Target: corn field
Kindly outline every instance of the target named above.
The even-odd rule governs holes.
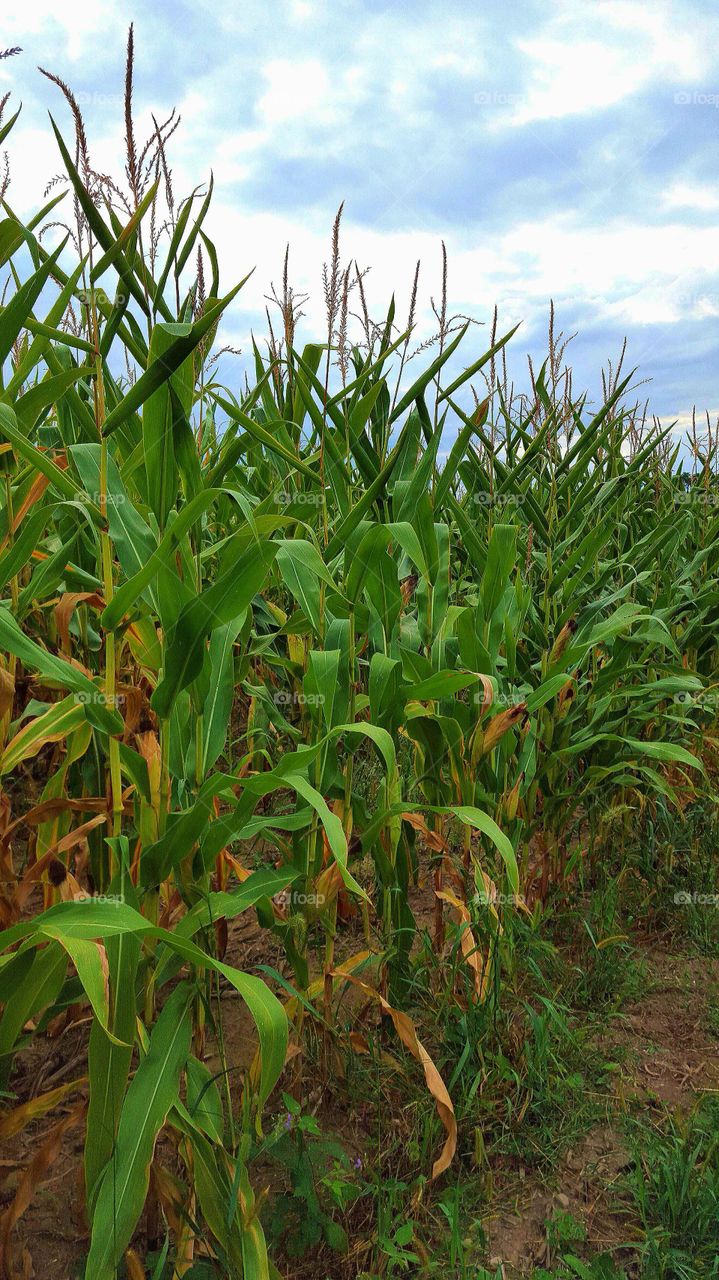
[[[168,158],[173,117],[141,145],[134,138],[128,61],[126,170],[119,181],[96,172],[78,103],[57,78],[59,177],[32,220],[20,220],[6,191],[0,235],[4,290],[0,315],[0,746],[1,794],[0,1131],[6,1141],[32,1128],[34,1156],[0,1219],[0,1260],[5,1276],[21,1275],[23,1220],[68,1131],[84,1138],[78,1165],[86,1280],[197,1275],[257,1278],[284,1274],[267,1236],[268,1181],[261,1154],[276,1126],[304,1111],[314,1088],[375,1060],[426,1101],[427,1139],[414,1159],[427,1199],[456,1175],[466,1144],[448,1065],[423,1021],[428,1003],[443,1002],[447,1018],[497,1009],[522,979],[524,929],[658,805],[679,811],[689,795],[709,794],[716,713],[719,498],[713,430],[684,442],[637,403],[635,374],[610,367],[598,406],[574,390],[552,319],[547,360],[519,386],[510,376],[522,336],[450,316],[444,287],[431,341],[416,340],[416,281],[410,317],[369,317],[362,273],[344,264],[338,213],[323,279],[328,329],[300,342],[302,300],[285,277],[269,302],[267,338],[254,340],[243,374],[216,338],[244,283],[224,279],[212,236],[212,186],[177,199]],[[71,1078],[24,1095],[22,1066],[71,1031],[84,1056]]]

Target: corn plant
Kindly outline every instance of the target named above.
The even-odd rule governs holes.
[[[248,1161],[278,1080],[303,1095],[303,1045],[322,1027],[327,1071],[343,1038],[334,1000],[351,984],[380,1011],[423,1072],[446,1137],[431,1173],[437,1179],[452,1160],[458,1134],[451,1099],[408,1013],[416,930],[408,893],[429,866],[435,949],[442,960],[448,914],[460,927],[475,1001],[487,1001],[500,985],[512,915],[572,876],[585,853],[582,827],[610,807],[622,814],[700,784],[702,719],[716,675],[717,487],[713,444],[688,480],[664,429],[640,420],[627,377],[611,376],[595,412],[561,380],[555,343],[528,396],[516,396],[505,372],[512,331],[460,368],[461,353],[475,337],[469,321],[449,319],[444,295],[436,338],[414,377],[414,300],[407,324],[369,318],[361,276],[342,265],[338,214],[326,276],[327,334],[299,345],[299,301],[284,273],[279,334],[254,347],[242,387],[216,334],[244,281],[227,288],[210,234],[212,186],[176,203],[168,157],[174,114],[140,147],[132,123],[132,32],[128,49],[125,182],[96,173],[77,101],[54,75],[74,122],[73,146],[53,121],[65,181],[33,219],[23,223],[5,200],[0,260],[9,282],[0,316],[0,501],[0,770],[3,782],[0,1064],[6,1091],[27,1041],[89,1013],[86,1103],[78,1080],[7,1113],[16,1130],[72,1094],[80,1096],[64,1123],[84,1123],[88,1279],[112,1278],[143,1226],[149,1244],[171,1238],[177,1274],[208,1252],[230,1277],[272,1275]],[[285,975],[267,965],[261,975],[228,958],[228,922],[251,910],[288,960]],[[247,1062],[225,1052],[226,990],[238,993],[254,1032]],[[337,938],[354,910],[365,934],[362,949],[337,959]],[[20,1200],[6,1214],[1,1246],[8,1257]],[[370,800],[359,779],[369,760],[376,780]],[[360,329],[353,337],[350,295],[360,299]],[[55,250],[44,245],[51,224],[63,228]],[[183,1177],[162,1159],[169,1143]]]

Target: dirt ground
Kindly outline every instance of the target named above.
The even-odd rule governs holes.
[[[622,1064],[607,1098],[607,1118],[566,1153],[563,1164],[549,1183],[533,1169],[496,1173],[491,1211],[483,1224],[489,1243],[490,1261],[503,1266],[507,1280],[530,1274],[534,1266],[547,1265],[545,1221],[559,1208],[585,1223],[588,1243],[597,1250],[617,1248],[626,1238],[626,1224],[612,1206],[612,1190],[630,1162],[620,1134],[620,1120],[630,1104],[649,1120],[661,1104],[673,1108],[689,1108],[702,1091],[719,1089],[719,1059],[707,1027],[709,993],[719,982],[719,960],[688,956],[645,943],[640,947],[647,974],[646,992],[613,1020],[597,1046],[606,1057],[615,1049]],[[57,1108],[14,1137],[5,1138],[0,1163],[0,1209],[12,1203],[30,1161],[54,1138],[56,1153],[36,1185],[29,1204],[12,1231],[13,1274],[23,1280],[74,1280],[81,1272],[87,1244],[81,1164],[84,1125],[81,1104],[86,1093],[84,1051],[89,1027],[75,1023],[66,1031],[36,1043],[17,1058],[12,1087],[21,1103],[76,1080],[77,1084]],[[283,969],[280,951],[249,915],[231,927],[227,959],[249,969],[259,961]],[[246,1066],[255,1048],[239,1002],[228,997],[226,1023],[228,1059]],[[56,1133],[63,1119],[68,1119],[65,1133]],[[302,1276],[313,1274],[301,1265]]]
[[[587,1243],[597,1252],[614,1250],[627,1240],[627,1223],[611,1207],[613,1188],[631,1163],[617,1123],[630,1103],[640,1108],[645,1119],[650,1120],[660,1105],[688,1111],[702,1092],[719,1090],[719,1046],[707,1032],[709,995],[719,979],[719,960],[674,953],[657,946],[644,946],[642,952],[647,968],[647,994],[626,1007],[600,1042],[603,1054],[610,1055],[613,1048],[621,1050],[622,1071],[615,1079],[614,1098],[608,1101],[609,1122],[595,1127],[576,1148],[567,1152],[560,1172],[549,1186],[536,1175],[526,1176],[518,1193],[514,1181],[510,1191],[511,1203],[503,1204],[503,1187],[495,1187],[497,1206],[487,1225],[492,1261],[503,1265],[508,1278],[530,1274],[535,1266],[548,1266],[545,1223],[557,1209],[574,1215],[587,1229]]]

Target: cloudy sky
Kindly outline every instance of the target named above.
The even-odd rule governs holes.
[[[576,382],[596,389],[598,371],[628,337],[628,359],[648,379],[652,409],[666,421],[685,421],[692,407],[719,412],[715,375],[719,328],[719,57],[714,16],[703,0],[594,0],[582,5],[573,0],[411,0],[274,0],[274,4],[166,0],[83,3],[27,0],[5,20],[1,43],[24,51],[0,64],[0,90],[23,102],[22,118],[8,141],[12,178],[9,200],[23,214],[38,208],[46,181],[60,166],[45,114],[50,108],[70,139],[69,113],[57,90],[36,72],[39,63],[68,80],[82,104],[97,169],[122,171],[122,93],[127,23],[134,18],[137,51],[135,101],[140,122],[178,106],[183,120],[171,151],[176,191],[187,191],[214,171],[216,193],[209,232],[220,250],[225,288],[256,266],[227,323],[224,338],[245,347],[272,280],[279,282],[285,243],[290,241],[292,281],[311,294],[302,328],[306,340],[322,335],[321,271],[335,209],[344,199],[343,251],[366,267],[371,310],[379,317],[394,290],[402,315],[417,259],[421,259],[422,332],[431,332],[430,297],[440,289],[442,238],[448,249],[450,306],[488,325],[472,332],[467,360],[483,351],[495,302],[502,328],[524,321],[513,343],[518,380],[526,351],[541,359],[550,297],[554,299],[560,328],[578,334],[572,345]]]

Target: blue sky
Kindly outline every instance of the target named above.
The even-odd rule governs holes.
[[[209,231],[219,248],[225,287],[257,267],[224,326],[223,339],[246,349],[271,281],[279,282],[285,243],[290,242],[292,282],[310,295],[301,332],[307,340],[323,334],[321,271],[335,209],[344,198],[343,252],[371,269],[365,281],[372,313],[381,316],[394,289],[400,317],[406,308],[415,262],[421,258],[419,336],[433,331],[429,299],[440,291],[442,237],[448,248],[450,307],[487,325],[473,331],[465,352],[468,361],[484,349],[495,302],[502,330],[521,320],[510,364],[521,382],[525,352],[541,360],[550,298],[554,298],[559,328],[578,335],[571,346],[576,386],[597,387],[599,370],[628,337],[628,363],[639,364],[654,411],[665,421],[686,421],[692,407],[719,413],[719,393],[714,385],[719,329],[719,57],[714,16],[702,0],[635,0],[467,2],[377,4],[374,0],[276,0],[274,4],[185,2],[53,4],[30,0],[3,23],[3,44],[23,46],[23,54],[0,64],[0,89],[23,101],[22,119],[9,141],[12,182],[9,199],[24,214],[38,207],[47,178],[60,167],[45,117],[49,107],[70,137],[69,114],[56,89],[37,74],[36,64],[51,68],[71,84],[83,105],[95,167],[116,173],[122,170],[122,92],[127,24],[134,19],[137,48],[135,102],[140,123],[177,105],[183,120],[172,149],[175,191],[185,192],[214,172],[216,191]]]

